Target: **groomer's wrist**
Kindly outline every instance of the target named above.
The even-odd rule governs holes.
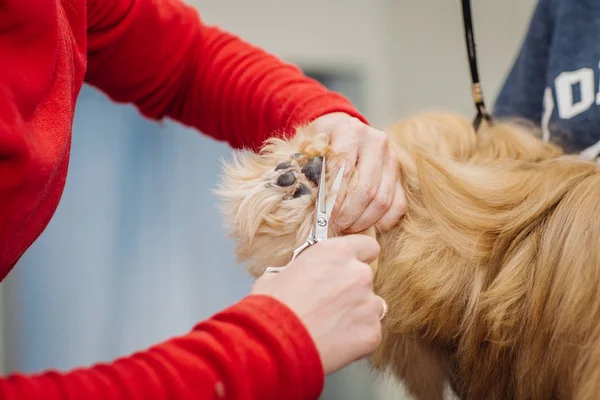
[[[346,112],[331,112],[320,116],[315,119],[309,124],[315,131],[320,132],[327,132],[334,128],[344,124],[348,124],[352,123],[361,122],[368,124],[364,119],[360,116],[353,115]]]
[[[277,299],[268,295],[258,294],[251,294],[232,306],[214,316],[214,320],[239,324],[248,338],[255,341],[252,346],[260,355],[261,359],[267,357],[271,376],[262,376],[268,371],[263,371],[260,378],[251,383],[257,399],[318,399],[324,387],[325,373],[317,347],[308,330],[292,309]]]

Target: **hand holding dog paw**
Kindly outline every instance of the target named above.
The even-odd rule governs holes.
[[[302,320],[314,340],[322,361],[325,373],[330,374],[363,357],[374,351],[381,341],[381,319],[387,308],[385,302],[373,292],[373,272],[368,264],[377,258],[380,250],[376,241],[368,236],[358,235],[350,235],[327,240],[307,249],[282,272],[274,274],[266,274],[256,280],[253,290],[254,294],[270,295],[287,305]]]
[[[396,225],[404,214],[406,207],[406,201],[403,188],[398,178],[399,163],[396,156],[391,148],[387,134],[364,124],[358,119],[344,113],[331,113],[318,118],[310,124],[318,132],[329,133],[332,151],[345,154],[349,166],[356,166],[358,180],[355,187],[351,187],[346,191],[353,168],[347,168],[338,200],[338,206],[334,213],[334,224],[342,231],[349,233],[355,233],[360,232],[374,225],[381,231],[389,230]]]

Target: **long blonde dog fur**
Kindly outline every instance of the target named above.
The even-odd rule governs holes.
[[[561,148],[542,142],[534,128],[514,121],[483,126],[476,135],[469,120],[454,114],[434,113],[418,115],[386,129],[399,161],[400,178],[407,196],[407,213],[392,231],[375,235],[382,248],[375,276],[375,292],[387,301],[390,309],[383,323],[383,342],[370,359],[377,370],[394,373],[417,399],[442,399],[446,383],[462,399],[591,399],[600,398],[600,170],[595,163],[562,154]],[[286,265],[293,250],[307,237],[317,189],[306,170],[317,156],[327,155],[329,176],[333,178],[343,154],[334,154],[329,147],[327,137],[302,127],[292,139],[271,139],[259,153],[240,152],[224,167],[222,181],[217,190],[239,260],[248,264],[249,271],[257,277],[268,265]],[[286,172],[292,183],[280,177]]]

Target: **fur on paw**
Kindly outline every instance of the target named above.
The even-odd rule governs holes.
[[[259,274],[266,266],[283,265],[288,262],[292,252],[306,237],[310,230],[323,160],[323,156],[327,156],[327,183],[331,182],[338,170],[337,165],[343,156],[330,152],[328,135],[320,135],[302,130],[298,130],[295,136],[289,139],[274,138],[267,141],[260,152],[246,151],[235,152],[232,162],[224,163],[220,184],[216,192],[229,234],[236,242],[236,254],[239,261],[250,261],[249,269],[254,275]]]

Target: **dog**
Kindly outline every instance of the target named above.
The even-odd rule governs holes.
[[[561,147],[542,141],[540,133],[533,125],[513,119],[482,125],[477,133],[467,119],[454,113],[423,113],[399,122],[385,130],[399,161],[399,175],[407,197],[407,212],[395,228],[383,233],[370,229],[382,248],[375,267],[374,291],[389,303],[380,346],[368,359],[378,373],[395,375],[418,400],[442,399],[447,384],[460,399],[595,399],[600,397],[600,169],[597,164],[563,152]],[[344,155],[331,151],[326,133],[314,132],[309,127],[299,127],[294,136],[269,139],[259,151],[239,151],[230,162],[224,162],[221,181],[216,191],[230,236],[235,239],[237,260],[246,263],[251,274],[258,277],[267,266],[286,265],[293,250],[305,240],[312,223],[321,158],[326,155],[329,183]],[[356,171],[352,169],[350,182],[356,182]],[[333,230],[333,236],[344,234]]]

